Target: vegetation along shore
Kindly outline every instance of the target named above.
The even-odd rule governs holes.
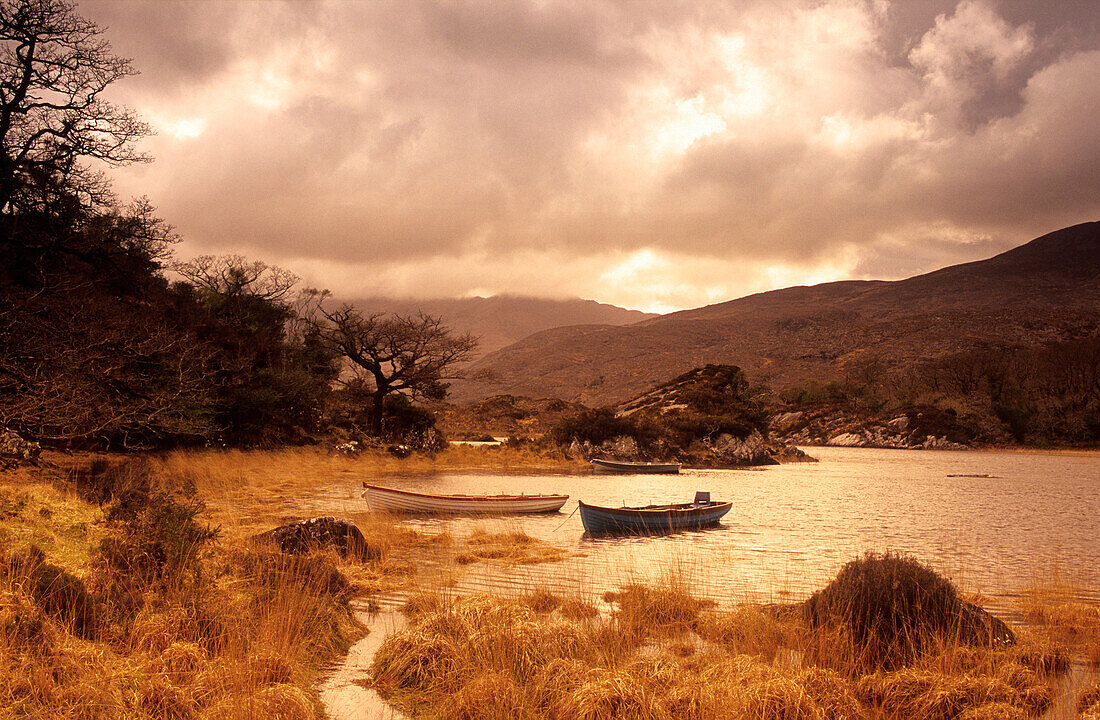
[[[5,677],[0,713],[14,717],[260,717],[323,718],[316,688],[321,677],[365,631],[348,606],[351,598],[404,597],[408,627],[385,639],[362,681],[407,714],[429,717],[735,717],[784,718],[870,717],[957,718],[1039,717],[1059,704],[1079,703],[1083,718],[1098,712],[1088,678],[1100,665],[1100,606],[1077,600],[1079,589],[1049,583],[1026,589],[1017,604],[1018,620],[1011,628],[981,611],[982,596],[968,596],[914,558],[875,553],[853,559],[833,580],[802,602],[720,605],[698,592],[700,568],[591,597],[532,587],[517,596],[455,595],[454,577],[486,563],[515,567],[561,560],[564,551],[522,533],[476,531],[467,536],[411,529],[393,518],[372,514],[353,498],[337,500],[333,510],[353,520],[366,544],[355,554],[321,546],[299,555],[254,538],[275,525],[302,519],[294,500],[319,477],[375,473],[401,462],[385,451],[352,457],[300,450],[280,452],[207,451],[132,458],[49,455],[39,465],[6,471],[0,481],[4,541],[0,664]],[[521,470],[543,461],[527,449],[461,448],[455,455],[412,461],[447,471],[501,465]],[[434,558],[432,574],[421,571],[425,558]]]

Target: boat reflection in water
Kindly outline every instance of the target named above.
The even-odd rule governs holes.
[[[711,501],[709,492],[697,492],[693,503],[653,505],[638,507],[600,507],[579,502],[579,509],[584,530],[590,535],[625,534],[657,534],[705,527],[716,524],[733,507],[731,502]]]

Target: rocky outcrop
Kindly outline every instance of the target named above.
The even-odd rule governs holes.
[[[567,453],[571,458],[589,460],[596,457],[630,461],[636,461],[654,459],[644,457],[639,448],[636,440],[629,436],[620,436],[596,445],[590,442],[574,440],[568,448]]]
[[[24,462],[35,463],[41,452],[41,446],[36,442],[27,441],[15,432],[6,429],[0,432],[0,466],[13,466]]]
[[[738,438],[728,433],[722,433],[715,438],[701,443],[696,450],[688,452],[676,452],[666,446],[658,444],[654,452],[647,454],[642,452],[634,438],[627,436],[616,437],[598,445],[574,440],[565,451],[568,456],[575,459],[588,460],[595,458],[605,458],[629,461],[678,461],[693,467],[730,467],[750,465],[771,465],[798,462],[817,462],[811,457],[796,447],[768,442],[759,431],[754,431],[746,437]]]
[[[374,559],[380,556],[379,551],[368,544],[362,533],[354,523],[347,519],[326,516],[318,517],[284,525],[254,536],[253,540],[261,543],[270,542],[277,546],[282,552],[290,554],[304,554],[320,549],[333,548],[343,557],[362,560]]]
[[[727,433],[720,434],[714,441],[707,443],[708,448],[715,456],[717,460],[732,464],[756,465],[773,463],[770,453],[770,449],[759,431],[754,430],[746,438],[737,438]]]
[[[966,450],[970,447],[959,439],[965,434],[957,425],[953,414],[933,408],[911,410],[907,413],[881,416],[866,412],[857,412],[842,408],[829,407],[798,411],[777,412],[773,414],[769,425],[771,438],[776,442],[793,445],[823,445],[837,447],[948,450]]]

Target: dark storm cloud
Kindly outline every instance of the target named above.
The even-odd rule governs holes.
[[[531,2],[396,3],[83,3],[80,10],[104,25],[117,51],[132,58],[143,74],[111,90],[160,130],[147,144],[158,163],[117,173],[120,191],[147,194],[188,239],[181,252],[243,251],[294,268],[313,282],[352,292],[438,295],[511,291],[578,295],[660,309],[710,302],[777,285],[853,276],[898,276],[984,255],[1064,225],[1096,218],[1100,147],[1091,110],[1100,102],[1100,54],[1095,6],[1092,2],[743,2]]]

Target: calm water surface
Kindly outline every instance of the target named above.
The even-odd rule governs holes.
[[[686,470],[679,476],[539,475],[475,473],[346,478],[324,493],[330,498],[356,496],[361,479],[412,490],[441,493],[564,492],[571,498],[559,514],[492,519],[460,518],[415,518],[402,521],[419,530],[463,536],[478,527],[490,532],[520,530],[569,551],[566,562],[509,568],[481,563],[469,567],[459,580],[459,590],[524,591],[539,587],[590,595],[636,580],[655,580],[668,573],[680,573],[717,602],[796,600],[825,585],[845,562],[868,550],[907,552],[949,576],[966,591],[981,590],[998,608],[1011,609],[1013,597],[1029,585],[1057,578],[1081,586],[1083,599],[1100,600],[1100,456],[1023,453],[909,451],[835,448],[808,448],[821,462],[741,470]],[[733,501],[733,509],[716,528],[657,537],[591,538],[584,536],[576,501],[615,506],[690,501],[696,490],[710,490],[713,498]]]
[[[1030,585],[1058,580],[1075,583],[1083,600],[1100,601],[1100,457],[1028,453],[905,451],[829,448],[808,448],[821,462],[734,471],[686,471],[678,476],[447,474],[360,477],[348,472],[294,510],[359,515],[365,502],[358,498],[362,480],[413,490],[443,493],[564,492],[572,496],[561,513],[500,519],[412,518],[401,521],[418,530],[449,533],[459,538],[478,528],[491,532],[519,530],[550,542],[571,554],[565,562],[511,567],[477,562],[451,578],[449,566],[424,557],[422,576],[430,582],[433,566],[457,591],[524,592],[542,588],[593,599],[628,582],[657,580],[670,572],[691,581],[696,592],[722,604],[750,601],[796,601],[825,585],[845,562],[868,550],[907,552],[952,578],[964,591],[982,591],[997,614],[1013,620],[1016,596]],[[717,528],[657,537],[592,539],[584,536],[576,501],[612,505],[691,501],[696,490],[709,490],[715,499],[732,500],[734,508]],[[377,625],[320,687],[327,714],[332,718],[403,717],[354,680],[367,673],[375,647],[402,622],[400,614],[392,610],[362,619]],[[1093,676],[1080,662],[1059,682],[1058,701],[1042,720],[1076,717],[1075,701]],[[402,597],[381,598],[383,606],[396,607]]]

